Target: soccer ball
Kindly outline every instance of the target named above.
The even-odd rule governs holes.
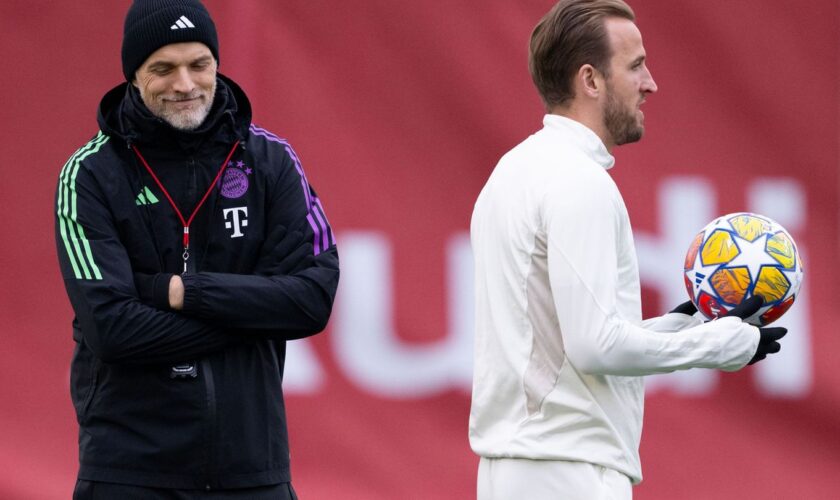
[[[699,311],[708,319],[720,317],[746,299],[756,295],[763,297],[764,305],[756,314],[745,320],[751,324],[762,326],[777,320],[790,308],[799,292],[803,275],[802,261],[793,238],[783,227],[768,217],[752,213],[742,212],[725,215],[713,220],[693,239],[686,256],[684,267],[684,279],[688,295]]]

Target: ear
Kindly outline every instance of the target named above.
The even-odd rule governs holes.
[[[588,97],[597,99],[603,91],[605,85],[605,81],[602,73],[593,66],[589,64],[584,64],[579,69],[576,76],[576,82],[579,93]]]

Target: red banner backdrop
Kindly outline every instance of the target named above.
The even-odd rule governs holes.
[[[292,141],[336,228],[342,260],[342,284],[331,325],[323,335],[291,344],[286,381],[295,485],[303,499],[473,499],[477,458],[468,450],[467,429],[471,369],[472,283],[467,230],[473,202],[498,157],[541,125],[542,108],[527,74],[527,39],[534,24],[551,5],[551,1],[239,1],[207,0],[221,34],[221,70],[239,82],[253,99],[256,123]],[[647,316],[684,300],[680,264],[692,234],[718,214],[744,210],[762,212],[784,224],[800,245],[806,265],[805,291],[782,322],[791,329],[780,355],[735,374],[700,371],[650,378],[642,455],[646,481],[634,491],[639,499],[838,498],[840,375],[834,358],[840,347],[836,298],[840,91],[840,2],[817,0],[803,4],[778,0],[637,0],[634,5],[659,91],[645,106],[647,135],[641,143],[619,149],[613,174],[623,192],[636,229]],[[6,0],[0,6],[3,105],[0,200],[3,216],[0,373],[0,498],[53,499],[70,497],[77,465],[76,428],[68,391],[71,313],[57,270],[52,231],[53,192],[58,172],[67,157],[95,133],[95,109],[102,94],[121,79],[118,53],[126,2]]]

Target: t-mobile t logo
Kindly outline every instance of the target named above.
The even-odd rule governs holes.
[[[225,220],[225,227],[228,229],[233,229],[233,233],[230,238],[235,238],[244,236],[244,234],[241,230],[248,225],[247,214],[248,216],[248,211],[247,207],[234,207],[234,208],[223,209],[223,216]],[[228,221],[230,215],[232,214],[231,221]]]

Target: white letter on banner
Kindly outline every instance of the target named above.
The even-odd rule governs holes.
[[[448,281],[442,293],[448,293],[448,334],[444,339],[418,345],[401,342],[393,327],[392,284],[390,246],[385,236],[376,232],[344,231],[339,238],[342,266],[342,271],[332,324],[331,340],[335,357],[344,375],[362,389],[384,397],[399,398],[422,398],[455,388],[469,391],[472,374],[473,302],[472,295],[472,260],[468,238],[461,234],[448,244]]]
[[[638,254],[641,282],[659,291],[662,302],[663,313],[689,299],[685,288],[682,274],[685,256],[691,241],[697,232],[717,216],[714,188],[702,177],[673,177],[662,183],[658,192],[658,219],[660,224],[658,237],[641,231],[634,231],[634,238]],[[686,370],[667,374],[653,375],[645,378],[646,388],[649,394],[666,388],[676,394],[697,396],[709,394],[716,388],[719,374],[713,370]]]
[[[286,342],[286,361],[284,371],[283,388],[284,394],[313,394],[318,392],[323,385],[325,376],[324,371],[308,339],[299,339]]]
[[[803,278],[802,286],[794,304],[773,326],[782,326],[788,328],[789,333],[780,341],[782,348],[778,354],[774,354],[756,365],[756,382],[760,391],[765,394],[778,397],[806,397],[811,388],[812,378],[811,333],[808,313],[810,309],[807,291],[809,278],[806,274]],[[798,232],[805,229],[806,213],[806,195],[801,185],[793,179],[761,179],[750,185],[747,195],[750,211],[770,217],[783,226],[797,242],[798,251],[802,254],[805,269],[808,270],[807,253],[801,242],[796,240]]]
[[[713,189],[703,178],[675,177],[665,181],[659,189],[659,202],[660,238],[639,231],[635,233],[642,282],[658,290],[664,302],[661,307],[668,308],[687,300],[681,274],[684,257],[694,233],[721,214],[717,208]],[[806,277],[796,303],[777,324],[788,328],[791,333],[782,340],[783,351],[756,365],[756,383],[761,393],[777,397],[804,397],[810,389],[812,378],[812,362],[810,348],[809,310]],[[805,194],[800,185],[789,179],[759,179],[750,185],[747,191],[748,210],[772,218],[784,226],[796,239],[796,232],[803,228],[805,217]],[[707,395],[716,388],[719,374],[713,370],[689,370],[646,377],[646,387],[650,393],[667,388],[680,395]],[[798,243],[799,251],[806,255],[802,245]]]

